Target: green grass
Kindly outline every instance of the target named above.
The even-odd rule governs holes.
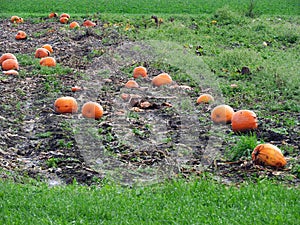
[[[76,185],[49,187],[44,183],[28,184],[18,184],[6,181],[0,180],[0,224],[7,224],[258,224],[298,224],[300,217],[299,190],[272,184],[268,182],[261,182],[257,184],[250,184],[239,188],[220,185],[208,180],[195,180],[191,182],[180,180],[166,182],[162,185],[158,184],[144,187],[128,188],[105,184],[102,188],[92,187],[85,187]]]
[[[90,14],[91,12],[110,13],[148,14],[151,13],[176,14],[183,14],[181,13],[189,14],[212,13],[217,9],[227,5],[231,8],[238,11],[247,11],[251,1],[243,0],[218,0],[214,1],[194,0],[173,0],[172,2],[164,0],[152,0],[138,1],[130,0],[124,1],[120,0],[116,0],[108,2],[103,0],[96,1],[86,0],[65,1],[61,0],[53,1],[25,0],[20,1],[14,0],[2,0],[0,7],[2,12],[25,13],[23,12],[34,13],[42,13],[46,11],[49,13],[52,11],[73,13],[80,14]],[[299,14],[299,1],[295,0],[284,1],[276,0],[271,1],[265,0],[258,1],[254,1],[254,13],[280,15],[284,14],[289,15],[295,15]]]

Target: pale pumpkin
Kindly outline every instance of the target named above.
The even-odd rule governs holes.
[[[228,105],[224,104],[220,105],[219,105],[214,108],[213,109],[211,112],[211,118],[213,122],[219,124],[217,123],[223,124],[230,123],[232,118],[232,116],[234,112],[233,108]]]
[[[97,119],[101,118],[103,115],[103,109],[101,105],[95,102],[90,102],[92,101],[85,103],[82,108],[82,116],[86,118],[90,118]]]

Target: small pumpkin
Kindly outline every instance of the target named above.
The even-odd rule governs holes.
[[[69,26],[71,29],[78,28],[81,26],[77,23],[79,22],[74,21],[72,22],[71,22]]]
[[[86,118],[91,118],[98,119],[102,117],[103,115],[103,109],[101,105],[95,102],[88,102],[84,104],[82,108],[82,116]]]
[[[64,17],[60,17],[60,23],[65,24],[67,24],[69,20],[69,18],[62,16]]]
[[[214,107],[213,110],[211,112],[211,118],[213,122],[219,124],[219,123],[222,124],[230,123],[232,118],[232,116],[234,112],[233,108],[228,105],[224,104]]]
[[[21,18],[17,16],[12,16],[10,20],[12,23],[18,23],[19,20]]]
[[[255,165],[256,164],[261,165],[265,165],[279,168],[282,167],[283,167],[287,164],[286,160],[283,155],[281,151],[277,146],[267,143],[265,144],[261,144],[255,147],[252,153],[252,159]]]
[[[20,17],[19,16],[19,21],[18,19],[17,23],[24,23],[24,19]]]
[[[45,66],[52,67],[56,66],[56,60],[52,57],[43,57],[45,58],[41,58],[40,63],[41,66]]]
[[[50,52],[45,48],[38,48],[35,52],[35,58],[42,58],[50,56]]]
[[[72,92],[77,92],[82,90],[82,88],[77,86],[73,86],[71,89]]]
[[[22,40],[27,39],[27,34],[23,31],[18,31],[15,37],[16,40]]]
[[[54,104],[55,112],[60,113],[76,113],[78,110],[78,105],[76,99],[72,97],[67,96],[65,97],[61,97],[55,100]]]
[[[48,17],[51,18],[59,17],[58,16],[58,14],[54,12],[51,12]]]
[[[2,70],[6,71],[11,70],[19,70],[19,65],[17,60],[13,59],[8,59],[4,61],[3,60],[1,67],[2,65]]]
[[[139,88],[139,87],[138,83],[134,80],[129,80],[125,85],[126,88]]]
[[[255,113],[253,111],[249,110],[240,110],[236,112],[235,112],[232,117],[232,124],[231,124],[233,132],[242,132],[246,131],[253,130],[257,129],[258,125],[257,121],[257,117]]]
[[[7,60],[8,59],[13,59],[17,60],[16,56],[11,53],[6,53],[2,54],[2,56],[0,58],[0,65],[2,65],[3,61]]]
[[[198,105],[199,104],[204,103],[210,103],[214,101],[214,99],[212,95],[208,94],[203,94],[199,96],[197,100]]]
[[[1,71],[4,73],[2,74],[9,75],[19,75],[18,71],[14,70],[10,70],[6,71]]]
[[[70,19],[70,15],[66,13],[62,13],[60,16],[61,19],[61,17],[65,17],[69,19]]]
[[[143,77],[147,77],[147,70],[146,68],[142,66],[137,66],[139,67],[135,67],[133,71],[133,76],[134,78]]]
[[[53,49],[51,45],[50,44],[46,44],[41,47],[46,49],[51,53],[53,53]]]
[[[152,85],[159,87],[165,85],[171,84],[172,83],[172,79],[170,75],[166,73],[162,73],[158,75],[152,79]]]
[[[96,23],[93,22],[89,20],[85,20],[83,23],[83,26],[86,27],[92,27],[96,26]]]

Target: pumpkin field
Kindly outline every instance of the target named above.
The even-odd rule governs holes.
[[[170,5],[165,1],[143,1],[146,7],[135,1],[114,1],[110,3],[103,1],[54,1],[50,8],[45,1],[29,1],[0,3],[0,181],[0,224],[222,224],[295,224],[299,223],[300,145],[300,99],[299,95],[300,73],[300,4],[293,0],[283,4],[277,1],[233,1],[198,4],[198,1],[175,1]],[[64,215],[56,213],[65,210],[64,205],[71,205]],[[28,208],[36,217],[29,215],[22,219]],[[20,209],[20,214],[11,214],[12,209]],[[39,211],[40,201],[45,205],[45,210]],[[246,209],[239,215],[233,210]],[[105,204],[100,209],[92,204]],[[57,203],[60,210],[52,209]]]

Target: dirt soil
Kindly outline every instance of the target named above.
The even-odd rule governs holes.
[[[125,60],[124,52],[129,55],[135,44],[112,27],[105,27],[100,21],[95,28],[72,30],[56,21],[46,19],[38,23],[31,21],[16,25],[7,20],[0,20],[0,54],[10,52],[20,57],[20,76],[0,75],[0,166],[3,170],[0,174],[4,179],[9,172],[46,180],[50,185],[72,183],[75,178],[78,183],[93,184],[107,178],[116,180],[124,184],[146,181],[155,182],[168,178],[181,176],[185,177],[211,175],[222,182],[230,184],[238,184],[249,180],[254,181],[261,178],[268,178],[278,180],[293,186],[299,186],[299,179],[293,169],[299,162],[299,154],[285,152],[288,164],[283,170],[254,165],[249,158],[229,163],[223,155],[227,145],[224,135],[231,132],[230,125],[215,126],[210,120],[210,110],[214,105],[197,106],[193,103],[198,93],[189,84],[175,83],[169,87],[152,88],[150,78],[163,71],[153,67],[146,57],[133,57]],[[82,118],[80,111],[75,114],[57,114],[52,107],[56,97],[71,96],[76,98],[80,107],[85,101],[96,101],[102,105],[105,112],[103,118],[96,120]],[[296,134],[300,131],[292,130],[283,135],[269,130],[262,124],[273,122],[260,118],[260,126],[256,133],[258,138],[279,145],[285,144],[299,150],[300,137]],[[46,43],[52,44],[54,51],[53,56],[61,68],[70,68],[66,74],[47,74],[38,64],[38,59],[34,59],[34,51]],[[139,64],[148,68],[149,78],[137,80],[142,88],[133,90],[124,88],[124,85],[131,75],[130,70]],[[191,103],[193,114],[183,112],[177,108],[183,104],[183,99]],[[18,30],[24,30],[28,35],[27,40],[17,41],[13,38]],[[72,92],[71,87],[77,85],[84,89],[79,92]],[[120,94],[130,94],[124,101]],[[29,57],[28,63],[24,55]]]

